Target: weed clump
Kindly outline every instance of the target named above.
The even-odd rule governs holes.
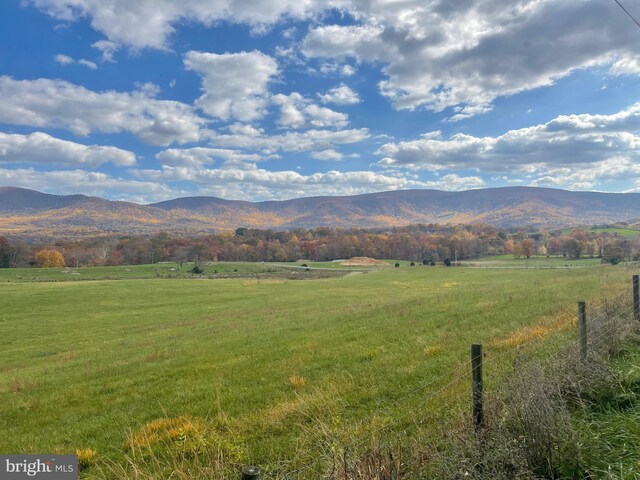
[[[295,375],[294,375],[289,378],[290,385],[295,389],[299,389],[305,386],[306,382],[306,380],[303,376]]]
[[[78,457],[78,468],[82,471],[87,469],[93,465],[95,461],[96,455],[96,451],[90,448],[86,448],[82,449],[76,449],[76,454]]]

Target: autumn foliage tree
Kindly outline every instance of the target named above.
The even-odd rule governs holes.
[[[52,250],[42,250],[35,254],[35,259],[39,267],[46,268],[56,268],[65,266],[65,261],[63,255],[59,251],[51,249]]]
[[[536,250],[534,241],[530,239],[526,239],[521,242],[520,246],[522,255],[526,257],[526,258],[530,258],[534,254]]]
[[[8,240],[4,237],[0,235],[0,268],[6,268],[10,266],[10,252],[11,246]]]

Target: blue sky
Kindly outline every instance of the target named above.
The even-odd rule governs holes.
[[[255,201],[321,195],[347,195],[378,191],[420,188],[451,190],[519,185],[619,192],[640,190],[640,29],[613,0],[521,0],[507,3],[501,0],[409,0],[401,1],[345,0],[137,0],[5,0],[0,6],[0,183],[60,194],[80,193],[140,202],[152,202],[181,196],[206,195]],[[640,3],[621,1],[633,16],[640,19]]]

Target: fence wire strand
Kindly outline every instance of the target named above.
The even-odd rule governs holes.
[[[417,386],[368,416],[369,421],[390,412],[394,408],[411,399],[415,399],[417,395],[447,379],[453,377],[453,379],[426,395],[408,411],[394,418],[393,422],[372,429],[353,441],[341,446],[343,452],[353,451],[369,442],[374,435],[378,435],[392,428],[396,428],[411,416],[416,416],[416,409],[429,403],[439,395],[466,379],[470,379],[473,373],[469,360],[457,365],[446,373]],[[597,304],[591,307],[587,313],[587,323],[589,331],[596,333],[591,335],[587,334],[588,346],[596,350],[615,332],[611,327],[623,325],[626,320],[628,325],[633,324],[634,304],[628,305],[630,299],[626,292],[611,296],[604,296],[596,299]],[[510,347],[496,346],[483,349],[483,364],[504,365],[504,360],[512,354],[514,362],[529,346],[542,343],[543,338],[534,338]],[[302,480],[301,475],[309,472],[325,463],[335,463],[335,452],[333,459],[321,458],[287,471],[283,478],[293,480]],[[545,358],[557,359],[573,350],[580,349],[579,339],[570,340],[559,350],[552,352],[545,352]],[[566,322],[577,327],[577,311],[573,313],[565,312],[552,317],[561,324]],[[452,406],[453,402],[445,402],[438,405],[440,411]],[[538,317],[550,315],[541,307],[537,312]],[[363,420],[356,426],[360,428],[367,423]],[[418,422],[424,421],[427,416],[423,416]],[[435,418],[431,410],[429,417]]]

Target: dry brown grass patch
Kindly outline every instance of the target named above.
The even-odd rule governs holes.
[[[295,389],[299,389],[303,388],[306,384],[306,380],[303,376],[295,375],[294,375],[289,378],[290,385]]]
[[[147,423],[140,429],[130,435],[127,445],[130,449],[149,448],[165,442],[175,440],[181,437],[192,436],[203,437],[207,432],[207,426],[199,419],[193,419],[188,416],[181,416],[174,418],[160,418]]]
[[[377,260],[372,258],[366,257],[354,257],[347,260],[340,262],[340,265],[347,266],[372,266],[370,265],[379,266],[386,266],[390,267],[390,264],[381,260]]]
[[[558,315],[542,317],[540,321],[535,325],[523,327],[515,331],[509,336],[493,343],[493,347],[503,347],[516,348],[535,340],[541,340],[552,334],[566,331],[573,328],[576,324],[576,319],[574,315],[564,312]]]

